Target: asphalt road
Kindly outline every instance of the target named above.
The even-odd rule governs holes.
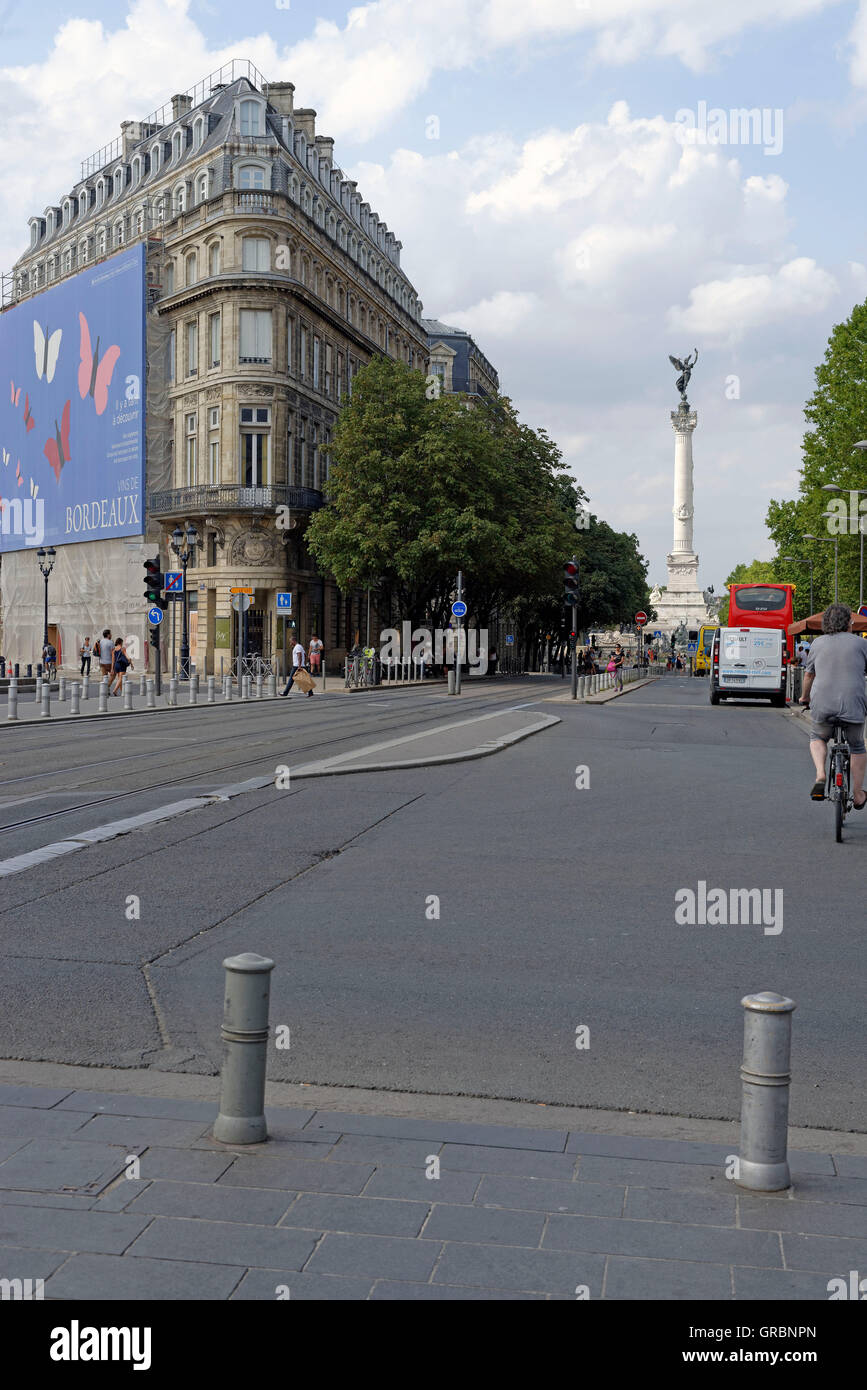
[[[1,881],[0,1056],[210,1072],[218,1070],[223,957],[244,949],[273,956],[271,1021],[291,1028],[291,1049],[270,1054],[273,1079],[509,1098],[721,1118],[738,1116],[743,994],[769,988],[795,998],[792,1123],[865,1130],[863,885],[867,817],[851,816],[844,845],[834,844],[831,807],[811,803],[807,741],[789,714],[749,704],[709,707],[704,683],[670,676],[605,705],[539,704],[563,719],[559,725],[487,760],[441,768],[330,778],[256,792]],[[159,747],[124,765],[121,776],[156,780],[180,762],[200,783],[229,781],[207,768],[251,758],[230,780],[272,764],[282,734],[247,725],[212,726],[221,743],[190,747],[179,714],[160,715]],[[428,692],[365,697],[365,709],[306,702],[287,712],[293,738],[327,741],[350,733],[362,742],[400,734],[411,719],[454,717],[454,704]],[[676,894],[704,880],[709,889],[768,889],[783,931],[766,932],[764,924],[690,925],[676,921]],[[68,765],[69,746],[57,728],[25,733],[40,769]],[[472,696],[473,702],[544,700],[564,687],[537,677],[514,690]],[[95,733],[81,764],[112,753]],[[266,719],[266,712],[228,711],[212,718]],[[575,1048],[577,1026],[589,1028],[589,1049]],[[589,787],[576,788],[578,766],[589,769]],[[128,919],[130,894],[138,898],[140,917]],[[75,774],[79,788],[91,785],[83,764]],[[28,810],[5,806],[6,823]]]

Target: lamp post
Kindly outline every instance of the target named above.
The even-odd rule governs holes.
[[[43,649],[48,643],[48,589],[49,577],[54,567],[56,552],[54,547],[45,548],[41,547],[36,551],[39,562],[39,567],[44,579],[44,618]]]
[[[839,537],[835,535],[833,538],[820,538],[810,534],[804,534],[803,539],[811,541],[816,541],[826,543],[833,543],[835,548],[834,579],[834,602],[838,602],[838,545]],[[825,516],[833,516],[833,513],[824,513]]]
[[[196,527],[188,521],[184,531],[177,525],[172,534],[171,546],[182,567],[184,578],[183,586],[182,631],[180,662],[180,679],[190,679],[189,661],[188,606],[187,568],[198,538]]]
[[[810,614],[813,614],[813,567],[814,563],[811,559],[803,560],[796,557],[787,556],[781,558],[784,563],[788,563],[805,564],[809,566],[810,574]]]

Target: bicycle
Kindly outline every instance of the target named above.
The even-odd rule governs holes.
[[[835,834],[836,842],[842,842],[842,833],[846,815],[852,809],[853,801],[851,786],[850,761],[851,755],[845,731],[837,722],[834,727],[833,741],[829,742],[828,752],[829,754],[826,798],[834,802],[835,812]]]

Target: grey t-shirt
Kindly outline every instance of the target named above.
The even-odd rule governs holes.
[[[867,642],[852,632],[823,634],[813,641],[804,666],[805,671],[814,671],[815,678],[810,693],[810,703],[815,717],[837,718],[849,722],[858,722],[867,719],[867,695],[865,691],[865,676],[867,672]]]

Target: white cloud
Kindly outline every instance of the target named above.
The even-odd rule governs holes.
[[[729,278],[710,281],[691,289],[689,309],[671,309],[669,320],[672,329],[730,341],[738,341],[750,330],[774,323],[790,323],[793,316],[813,315],[828,308],[839,288],[834,277],[809,258],[801,257],[784,264],[774,273],[749,274],[736,269]]]

